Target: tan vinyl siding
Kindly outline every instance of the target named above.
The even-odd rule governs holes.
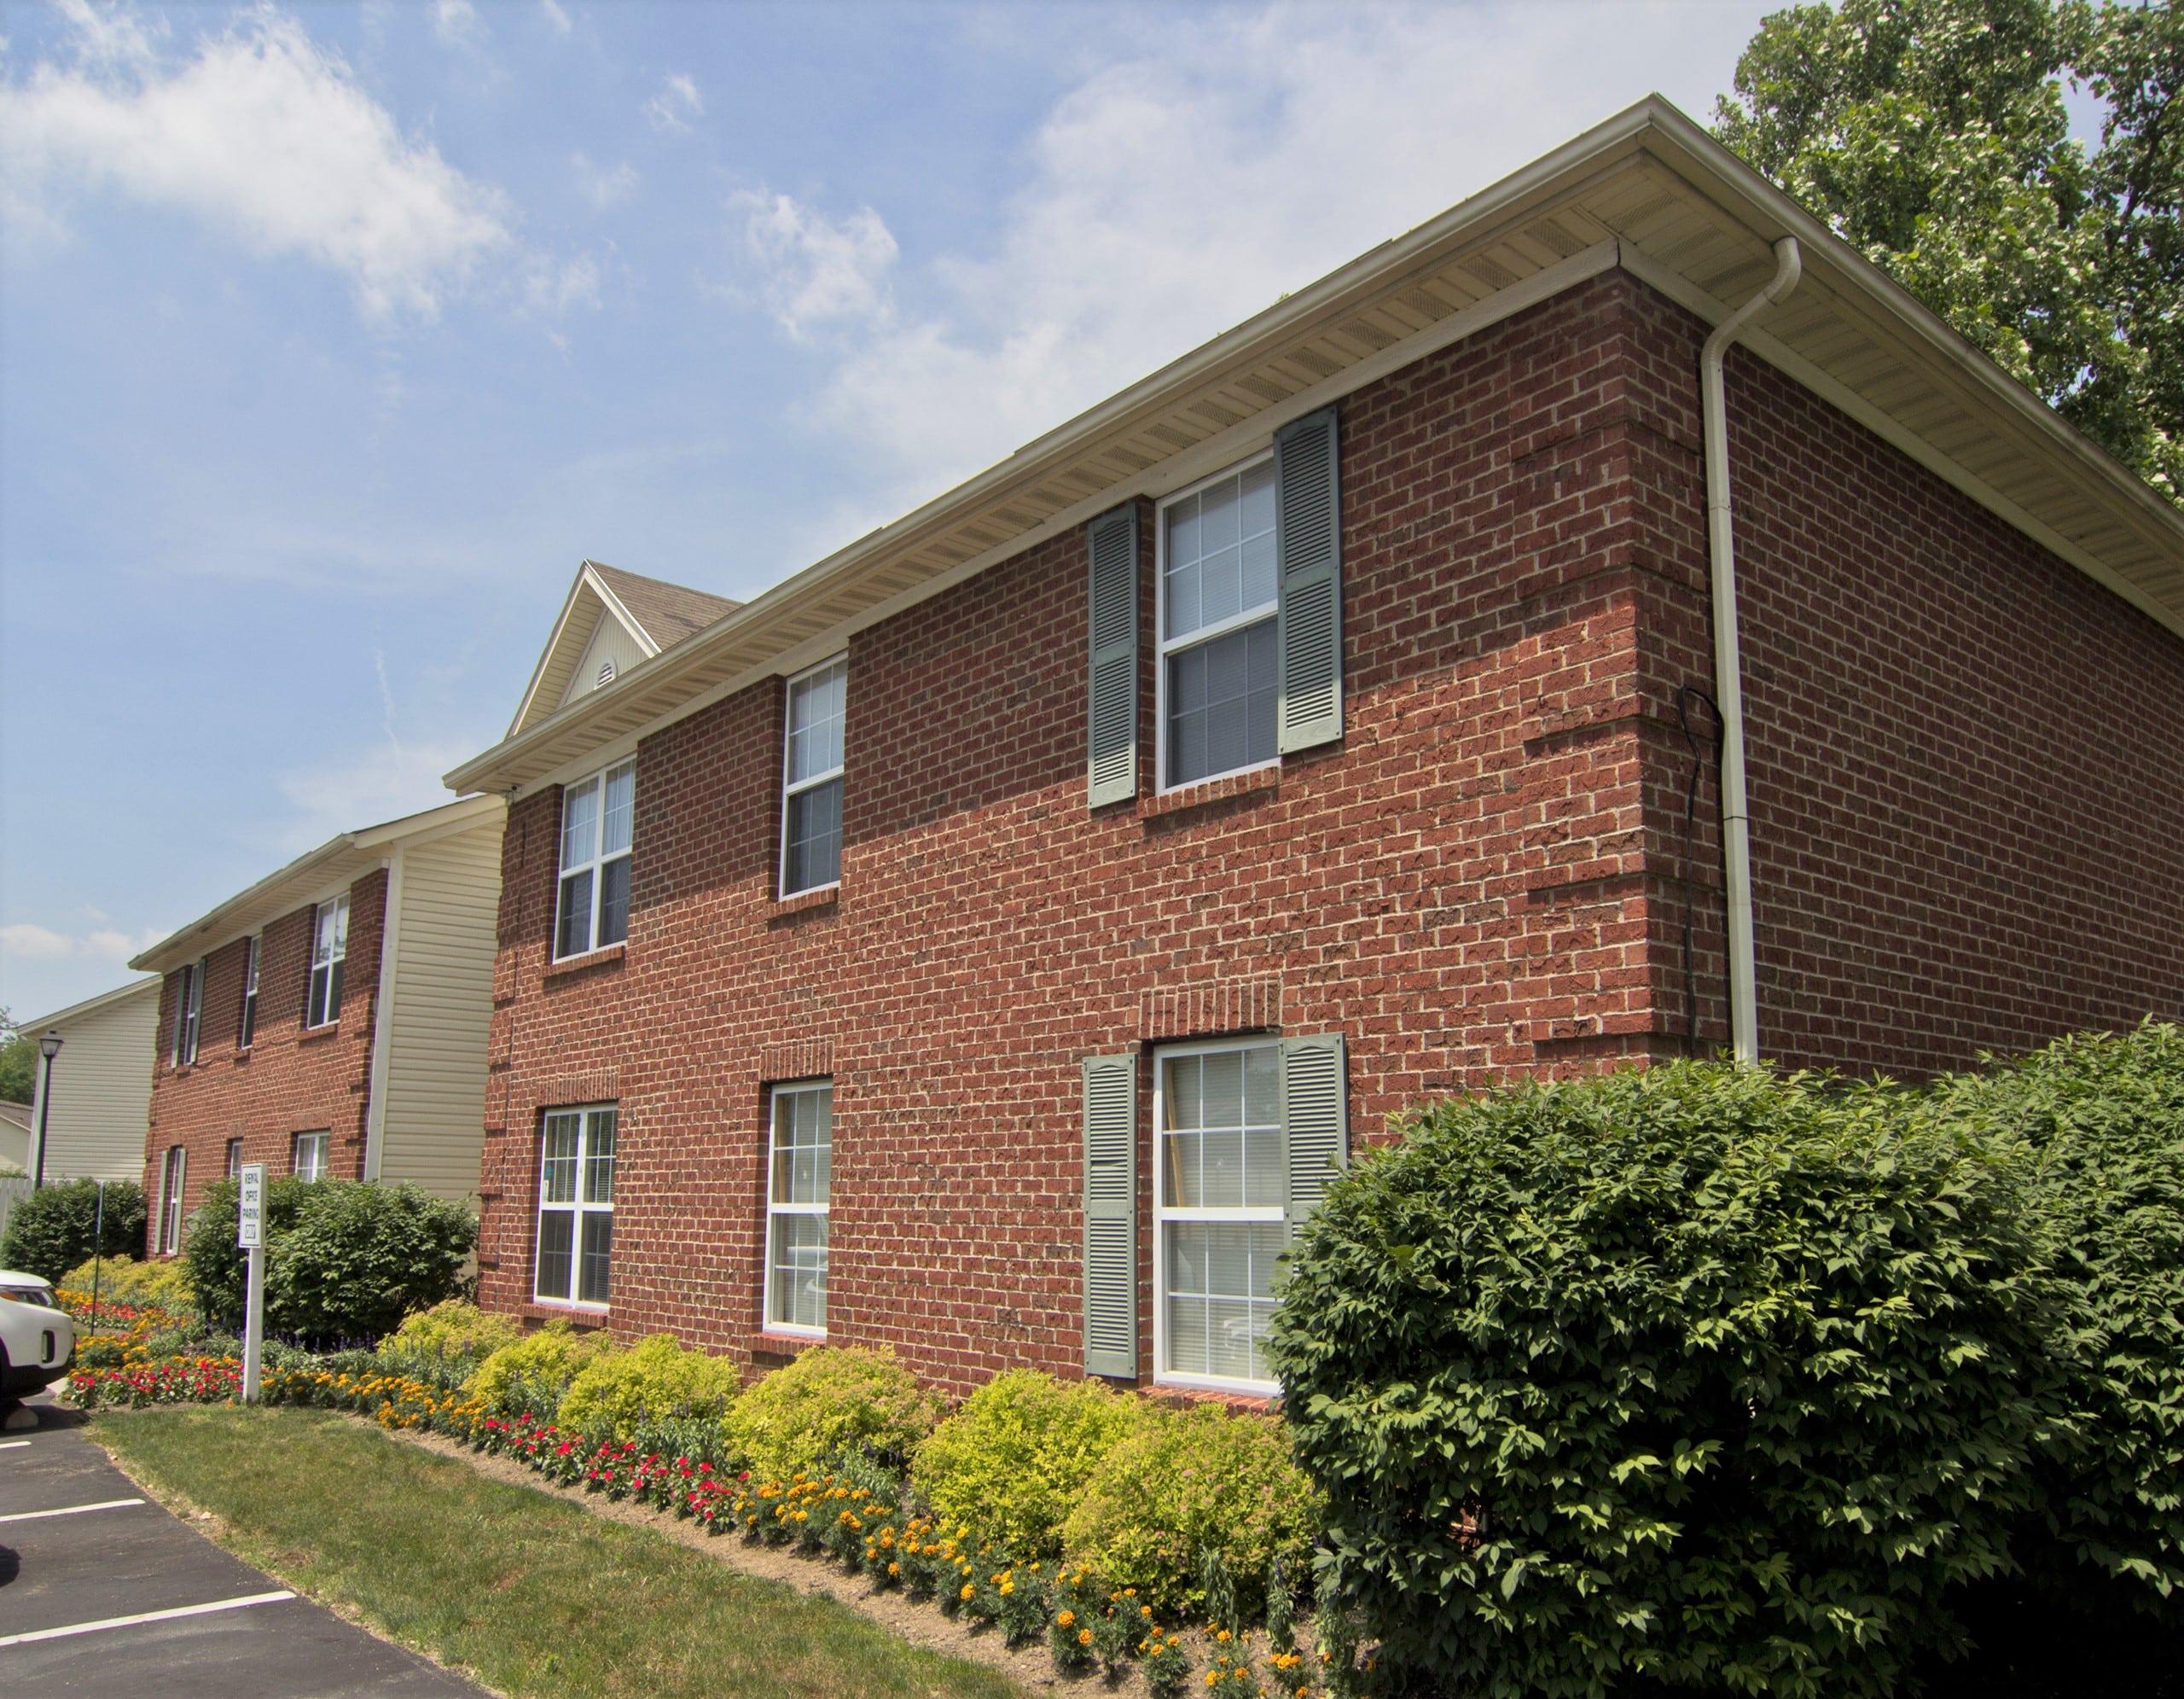
[[[612,660],[618,677],[647,658],[645,649],[620,621],[610,613],[601,614],[592,634],[572,672],[561,700],[562,706],[599,688],[599,671],[603,661]]]
[[[501,863],[502,819],[497,816],[484,825],[403,851],[382,1124],[380,1178],[389,1184],[411,1182],[448,1198],[467,1198],[478,1189]]]
[[[151,978],[135,992],[35,1027],[41,1035],[49,1025],[61,1033],[64,1045],[54,1066],[44,1174],[48,1182],[86,1178],[112,1180],[142,1179],[144,1171],[160,981]],[[44,1091],[44,1069],[40,1068],[38,1090]]]

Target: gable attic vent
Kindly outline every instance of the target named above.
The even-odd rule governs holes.
[[[602,660],[596,677],[595,688],[603,688],[613,681],[616,674],[615,664],[611,657]]]

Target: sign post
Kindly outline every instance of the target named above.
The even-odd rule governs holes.
[[[263,1219],[265,1164],[253,1163],[241,1166],[237,1247],[247,1250],[247,1288],[244,1347],[242,1397],[246,1404],[256,1404],[259,1399],[263,1333]]]

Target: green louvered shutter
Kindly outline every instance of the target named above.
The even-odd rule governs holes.
[[[1343,735],[1340,537],[1337,410],[1331,406],[1292,422],[1275,433],[1279,573],[1279,750],[1285,753],[1339,741]]]
[[[1286,1222],[1289,1239],[1321,1202],[1329,1186],[1348,1164],[1345,1040],[1339,1035],[1322,1035],[1283,1040],[1281,1046],[1282,1114],[1287,1181]]]
[[[1084,1366],[1087,1373],[1134,1379],[1137,1373],[1136,1202],[1136,1058],[1130,1055],[1090,1057],[1083,1063]]]
[[[1089,628],[1088,800],[1091,808],[1135,799],[1137,788],[1137,608],[1136,513],[1127,504],[1094,519],[1088,527]]]

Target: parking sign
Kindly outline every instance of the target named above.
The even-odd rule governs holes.
[[[258,1248],[262,1244],[263,1207],[265,1167],[263,1163],[243,1164],[240,1169],[241,1194],[238,1222],[238,1247],[244,1248]]]

